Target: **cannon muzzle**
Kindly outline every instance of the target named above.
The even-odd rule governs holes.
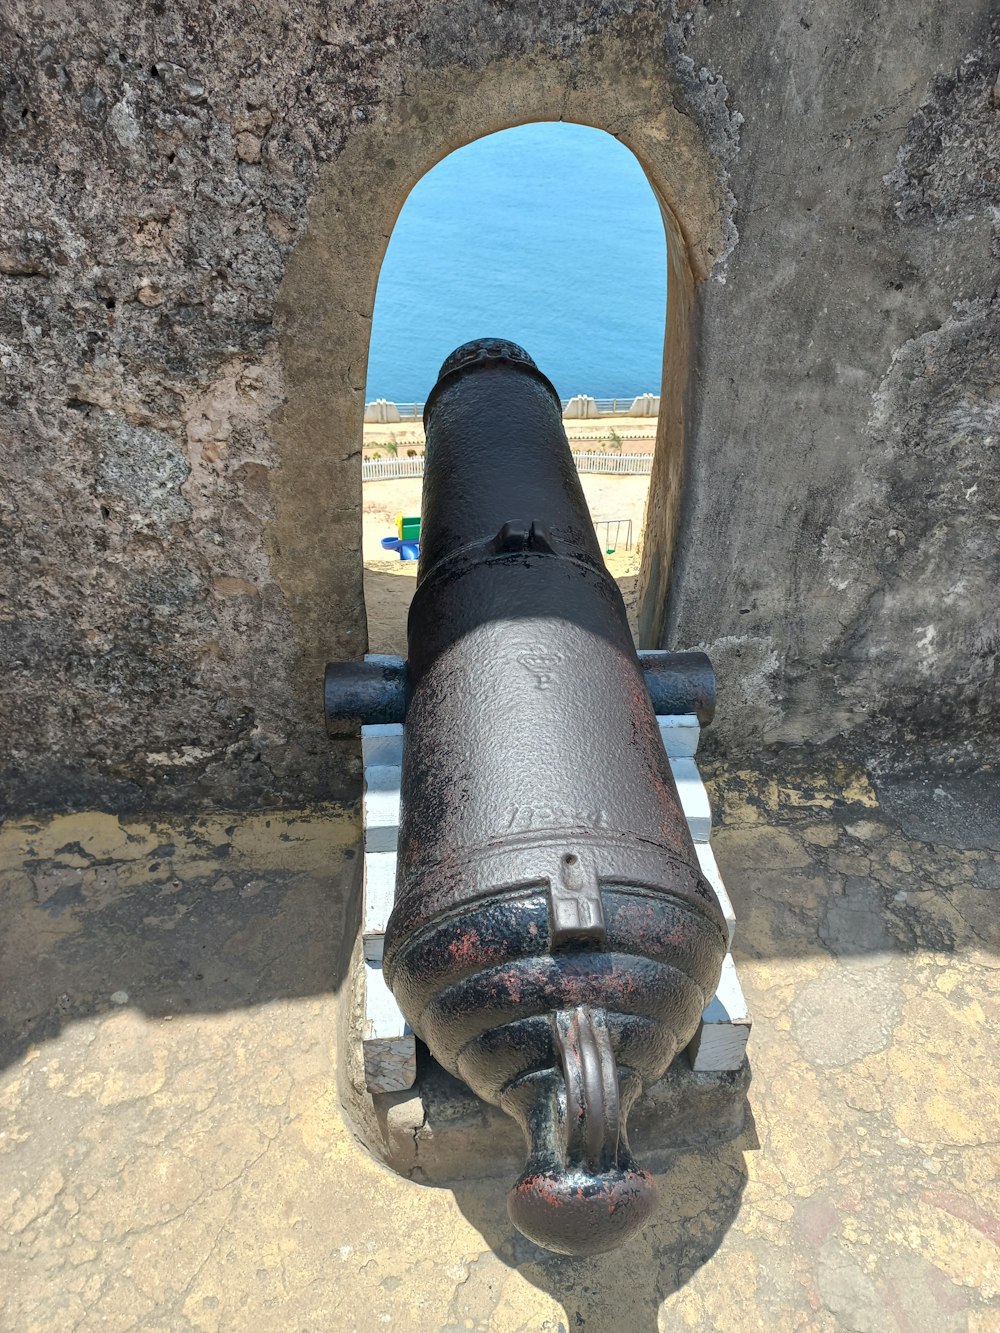
[[[509,1216],[523,1233],[550,1250],[585,1255],[614,1247],[645,1222],[656,1204],[653,1180],[635,1164],[627,1139],[627,1114],[644,1087],[659,1078],[690,1039],[719,979],[726,943],[722,912],[697,863],[653,710],[711,713],[715,694],[710,664],[701,654],[635,654],[621,593],[606,568],[562,424],[557,392],[524,350],[501,339],[466,343],[447,359],[427,402],[420,564],[408,622],[408,664],[373,661],[342,690],[336,670],[327,681],[328,715],[372,707],[381,721],[405,715],[396,895],[384,942],[383,972],[407,1021],[442,1065],[520,1122],[527,1146],[527,1167],[509,1195]]]

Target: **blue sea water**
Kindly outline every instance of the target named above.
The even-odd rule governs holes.
[[[579,392],[603,398],[660,391],[666,296],[666,245],[659,207],[637,160],[622,144],[603,131],[572,124],[547,122],[522,126],[483,138],[452,153],[421,179],[410,194],[396,224],[381,271],[374,314],[366,397],[411,402],[425,400],[445,356],[462,341],[481,336],[507,337],[525,346],[565,399]]]

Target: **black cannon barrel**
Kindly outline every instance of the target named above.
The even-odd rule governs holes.
[[[420,566],[408,623],[408,708],[403,753],[396,899],[385,938],[384,973],[409,1023],[443,1065],[520,1121],[527,1142],[528,1166],[508,1197],[511,1219],[528,1237],[558,1252],[591,1253],[615,1246],[649,1217],[655,1202],[653,1182],[630,1155],[626,1129],[627,1112],[644,1086],[659,1077],[690,1037],[717,984],[726,947],[723,918],[713,892],[698,867],[618,588],[607,572],[567,441],[555,390],[521,348],[488,338],[461,347],[446,361],[427,405]]]

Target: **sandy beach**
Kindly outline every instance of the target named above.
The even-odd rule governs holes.
[[[380,538],[395,535],[395,516],[400,512],[409,515],[419,514],[422,480],[418,478],[368,482],[364,485],[363,531],[364,585],[369,634],[369,651],[406,655],[406,618],[417,570],[417,562],[386,557]],[[634,632],[635,597],[639,560],[639,543],[649,482],[647,476],[618,476],[587,474],[580,477],[595,524],[605,520],[632,519],[633,538],[631,551],[625,550],[625,525],[620,528],[620,542],[614,553],[605,555],[605,563],[622,590]]]

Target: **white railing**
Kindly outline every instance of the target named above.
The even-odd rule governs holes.
[[[617,475],[650,475],[652,467],[652,454],[624,453],[580,452],[573,451],[573,458],[579,472],[586,473],[601,473]]]
[[[636,398],[636,394],[621,398],[599,398],[595,400],[598,412],[602,415],[628,415]],[[566,401],[562,405],[566,407]]]
[[[653,456],[644,454],[625,454],[589,452],[574,452],[572,456],[579,472],[618,475],[650,475]],[[362,481],[423,477],[424,456],[412,458],[394,458],[362,460]]]
[[[412,458],[394,458],[362,460],[362,481],[416,477],[423,477],[423,455]]]
[[[397,422],[422,420],[425,404],[421,402],[397,402],[390,400],[377,399],[365,404],[365,420],[372,423],[393,424]],[[638,395],[633,394],[620,397],[588,399],[593,406],[593,414],[599,417],[616,416],[629,416],[637,409],[640,415],[656,416],[655,408],[648,404],[643,405],[645,399],[651,399],[658,407],[659,397],[644,394]],[[565,398],[560,400],[564,412],[570,404],[577,402],[576,398]]]

